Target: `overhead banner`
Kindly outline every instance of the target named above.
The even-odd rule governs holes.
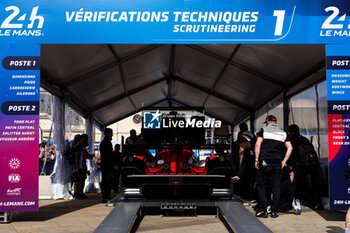
[[[123,0],[116,2],[111,0],[97,1],[72,1],[64,0],[57,2],[40,0],[38,1],[1,1],[0,6],[0,41],[46,43],[206,43],[335,43],[347,41],[350,35],[349,17],[350,5],[349,1],[339,1],[297,0],[283,1],[273,0],[267,1],[221,0],[217,1],[211,0],[202,1],[198,0],[177,0],[173,1],[161,0],[150,1],[138,0],[133,1]]]
[[[329,114],[329,128],[330,196],[332,209],[345,209],[349,203],[350,187],[348,179],[349,157],[349,131],[347,125],[350,117],[349,110],[348,78],[350,49],[346,49],[350,42],[350,1],[288,0],[289,1],[273,0],[266,1],[256,0],[249,1],[243,0],[157,0],[153,1],[135,0],[121,0],[117,2],[112,0],[94,1],[89,0],[81,1],[14,0],[0,2],[0,54],[1,62],[0,75],[1,103],[0,146],[0,212],[31,211],[38,209],[38,163],[40,59],[40,45],[45,44],[95,43],[102,44],[134,43],[147,44],[237,44],[241,43],[270,44],[327,44],[327,67]]]

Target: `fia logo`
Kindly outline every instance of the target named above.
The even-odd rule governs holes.
[[[19,22],[24,22],[27,18],[27,13],[22,14],[24,15],[19,15],[20,13],[20,9],[16,6],[9,6],[4,9],[8,12],[12,12],[2,23],[0,27],[0,28],[9,29],[21,29],[23,28],[24,24]],[[37,15],[39,7],[37,6],[33,8],[29,17],[29,23],[28,23],[26,28],[30,29],[33,28],[34,24],[37,23],[37,28],[40,29],[43,27],[44,21],[44,17],[39,15]],[[16,23],[13,22],[16,21]]]
[[[21,179],[21,176],[18,174],[10,174],[8,177],[8,181],[11,183],[19,183]]]
[[[19,168],[21,164],[19,159],[15,158],[11,158],[13,159],[10,159],[9,163],[9,167],[13,170],[15,170]]]
[[[144,111],[143,114],[143,128],[146,129],[160,129],[161,127],[161,114],[158,109],[155,113],[155,111]]]

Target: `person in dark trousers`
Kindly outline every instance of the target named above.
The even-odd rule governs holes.
[[[115,192],[119,192],[119,182],[122,165],[122,155],[120,151],[120,144],[116,144],[115,146],[115,150],[113,152],[113,160],[112,158],[113,164],[113,174],[115,179],[114,183],[113,188]]]
[[[291,143],[294,149],[288,163],[289,166],[292,167],[294,174],[293,189],[292,191],[293,197],[297,197],[297,191],[299,190],[306,194],[304,198],[307,205],[314,209],[322,209],[321,198],[319,194],[319,163],[317,154],[313,146],[309,140],[305,137],[301,135],[298,125],[293,124],[288,127],[288,135],[291,141]],[[297,205],[301,206],[299,200],[295,198],[293,205],[297,204]]]
[[[70,174],[74,174],[75,170],[75,149],[78,144],[79,146],[80,138],[80,134],[76,134],[78,135],[75,135],[73,140],[69,141],[70,140],[66,140],[65,143],[64,156],[67,161],[68,159],[68,170],[72,173]],[[74,191],[75,194],[77,191],[75,188],[73,179],[71,179],[71,187],[73,187]]]
[[[101,165],[102,178],[102,182],[101,186],[102,190],[102,202],[104,203],[108,202],[111,198],[110,199],[110,195],[114,180],[113,171],[114,170],[113,165],[113,148],[112,144],[113,130],[110,128],[106,128],[104,132],[105,136],[103,140],[100,144]]]
[[[287,138],[287,134],[277,127],[277,118],[272,115],[267,116],[265,121],[266,127],[262,128],[257,135],[258,137],[255,146],[255,166],[258,171],[257,174],[257,186],[260,211],[259,210],[255,216],[267,218],[268,216],[267,208],[268,204],[267,199],[267,192],[268,185],[271,189],[272,194],[271,207],[271,218],[278,218],[277,210],[280,194],[281,169],[284,167],[291,154],[293,148],[290,142]]]
[[[87,197],[83,192],[84,187],[88,172],[87,169],[86,160],[91,158],[92,155],[89,154],[87,150],[88,142],[88,135],[86,134],[82,134],[79,139],[79,143],[75,146],[74,150],[75,158],[75,172],[73,175],[75,183],[75,188],[76,192],[74,193],[74,197],[77,199],[86,199]]]
[[[282,170],[281,180],[280,191],[280,197],[277,210],[279,211],[277,212],[286,212],[292,209],[293,207],[293,196],[292,192],[293,186],[292,181],[293,183],[293,173],[289,166],[285,166]]]
[[[255,192],[254,190],[254,186],[256,179],[256,170],[254,166],[254,162],[255,158],[254,153],[254,148],[255,138],[251,132],[247,131],[242,133],[238,139],[236,143],[239,147],[234,150],[235,156],[234,154],[236,164],[233,166],[238,168],[236,174],[231,178],[236,181],[235,190],[237,190],[237,194],[244,198],[248,200],[253,200]]]

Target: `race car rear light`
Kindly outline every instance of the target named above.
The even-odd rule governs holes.
[[[230,196],[231,194],[231,190],[229,189],[212,189],[212,196]]]
[[[124,196],[141,196],[141,189],[139,188],[128,188],[124,189]]]

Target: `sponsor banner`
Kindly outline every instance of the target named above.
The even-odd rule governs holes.
[[[228,0],[158,0],[152,1],[136,0],[132,1],[122,0],[117,3],[113,0],[95,1],[71,1],[67,0],[55,1],[47,1],[43,0],[33,1],[1,1],[0,6],[0,41],[46,43],[332,43],[349,41],[350,33],[349,17],[350,13],[350,1],[312,0],[302,0],[288,1],[270,0],[266,1],[256,0],[238,0],[234,1]]]
[[[326,49],[327,55],[327,87],[328,109],[328,130],[329,152],[329,180],[330,208],[333,210],[346,210],[350,203],[350,142],[349,138],[350,120],[350,85],[349,81],[350,75],[350,67],[349,63],[350,57],[350,49],[345,45],[327,45]]]
[[[26,44],[18,45],[11,45],[2,44],[0,47],[0,57],[1,61],[0,74],[1,81],[0,90],[3,98],[0,99],[1,110],[0,115],[1,119],[0,128],[0,212],[29,211],[34,211],[38,210],[38,164],[39,120],[38,112],[39,110],[39,87],[40,81],[39,63],[40,47]]]
[[[21,192],[22,188],[18,188],[10,189],[10,187],[7,191],[7,195],[10,196],[20,196],[21,194]]]
[[[223,123],[219,120],[214,119],[216,118],[195,117],[191,115],[187,115],[183,113],[177,113],[176,115],[172,114],[162,113],[159,110],[155,111],[143,111],[143,129],[169,129],[174,128],[172,129],[193,128],[220,128]]]

